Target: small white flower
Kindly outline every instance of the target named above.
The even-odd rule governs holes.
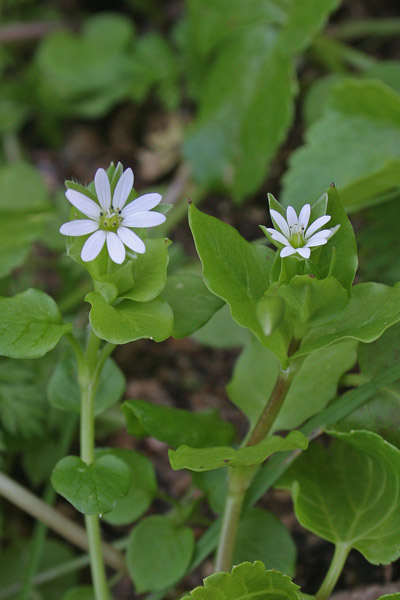
[[[332,217],[328,215],[319,217],[308,227],[311,211],[310,204],[306,204],[302,208],[298,217],[296,212],[292,206],[288,206],[286,214],[286,219],[278,212],[272,209],[269,211],[275,228],[266,228],[272,239],[277,243],[278,247],[283,246],[280,251],[280,256],[285,257],[296,254],[305,260],[310,257],[311,248],[323,245],[332,237],[339,227],[339,225],[333,228],[320,230]]]
[[[166,219],[165,215],[150,210],[159,204],[162,198],[159,193],[150,193],[139,197],[125,206],[127,200],[133,186],[134,177],[132,170],[129,168],[124,171],[117,184],[112,199],[109,177],[104,169],[98,169],[95,175],[94,182],[97,197],[99,204],[84,194],[72,189],[66,190],[66,196],[70,203],[89,219],[78,219],[63,224],[60,229],[61,234],[71,236],[79,236],[91,234],[82,247],[81,257],[84,262],[92,261],[96,258],[106,242],[110,258],[117,264],[122,264],[126,256],[125,246],[137,253],[143,254],[146,250],[144,242],[129,228],[145,228],[157,226],[163,223]]]

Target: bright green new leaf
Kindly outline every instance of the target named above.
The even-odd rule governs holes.
[[[322,410],[335,395],[340,377],[354,366],[357,357],[356,350],[357,342],[351,341],[330,346],[311,353],[307,356],[295,376],[273,427],[274,431],[296,428],[309,418]],[[256,423],[263,411],[277,379],[279,368],[279,362],[276,356],[253,338],[244,349],[235,366],[233,376],[227,387],[229,397],[247,417],[252,425]]]
[[[163,298],[168,302],[172,309],[174,314],[174,325],[173,336],[177,338],[182,338],[192,334],[206,323],[212,316],[223,304],[222,300],[210,293],[204,284],[202,279],[195,275],[185,273],[170,275],[167,280],[166,286],[162,293]]]
[[[39,358],[52,349],[63,335],[71,330],[71,325],[63,323],[58,307],[54,300],[42,291],[31,288],[10,298],[0,297],[0,354],[13,358]]]
[[[338,433],[332,434],[337,438],[328,449],[316,443],[293,464],[279,482],[279,487],[291,489],[295,506],[296,515],[301,524],[321,537],[338,545],[345,551],[355,548],[363,554],[368,561],[374,564],[387,564],[397,559],[400,554],[400,500],[398,493],[400,482],[400,451],[374,433],[365,431],[354,431],[350,433]]]
[[[168,304],[160,298],[156,298],[148,302],[135,302],[131,300],[124,300],[115,306],[110,306],[98,292],[90,292],[85,298],[92,306],[89,317],[90,323],[97,336],[109,342],[117,344],[124,344],[138,339],[147,338],[153,339],[158,342],[166,339],[171,335],[173,326],[173,316],[172,311]]]
[[[335,86],[322,117],[311,126],[307,133],[305,145],[295,152],[290,159],[290,167],[284,178],[282,202],[298,209],[334,181],[339,190],[343,204],[349,210],[357,210],[371,203],[376,195],[400,185],[400,180],[393,167],[400,158],[400,95],[379,81],[373,80],[361,81],[353,79],[344,81]]]
[[[60,460],[53,471],[51,481],[56,491],[70,502],[76,509],[84,514],[102,514],[112,511],[117,501],[128,493],[131,482],[130,469],[125,461],[110,454],[102,456],[89,465],[76,456],[68,456]]]
[[[120,297],[142,302],[146,302],[155,298],[160,295],[165,286],[167,278],[168,254],[167,248],[168,246],[168,240],[161,238],[156,239],[149,239],[145,240],[146,250],[144,254],[138,256],[133,262],[133,273],[134,285],[132,289],[120,294]]]
[[[185,445],[181,446],[175,451],[169,449],[169,457],[171,466],[175,471],[184,468],[195,471],[204,471],[226,467],[250,466],[261,463],[272,454],[279,451],[298,449],[306,449],[308,445],[308,440],[304,435],[297,431],[291,431],[285,438],[278,436],[271,436],[256,445],[241,448],[237,450],[231,447],[193,448]]]
[[[348,304],[335,320],[329,324],[311,329],[304,338],[299,350],[295,353],[294,357],[307,354],[313,350],[319,349],[341,340],[354,339],[369,343],[379,338],[386,329],[400,320],[400,284],[391,287],[375,283],[363,283],[353,287],[352,295]]]
[[[164,516],[152,516],[142,520],[133,530],[130,536],[127,553],[127,567],[138,594],[147,591],[160,590],[173,584],[183,577],[189,566],[194,548],[194,537],[191,529],[177,525],[170,519]]]
[[[261,560],[268,569],[273,569],[281,572],[286,575],[293,576],[295,571],[296,555],[296,546],[289,532],[276,516],[268,511],[258,507],[250,509],[241,519],[239,526],[234,555],[233,564],[237,564],[247,561],[252,562],[256,560]]]
[[[221,419],[215,410],[199,413],[192,413],[186,410],[173,408],[140,400],[129,400],[124,403],[122,408],[126,419],[128,432],[138,437],[150,436],[165,442],[175,448],[183,444],[187,444],[197,448],[212,446],[216,444],[228,444],[233,441],[235,434],[233,425]]]
[[[77,380],[77,370],[75,357],[68,353],[62,359],[57,365],[50,378],[47,390],[47,395],[51,404],[57,408],[64,410],[72,411],[80,414],[81,408],[81,395]],[[94,402],[94,411],[96,416],[117,402],[121,397],[124,391],[126,382],[123,373],[112,359],[107,359],[101,373],[98,386],[96,390]]]
[[[216,573],[206,578],[203,583],[203,587],[196,587],[190,594],[183,597],[182,600],[250,600],[254,598],[260,598],[267,600],[301,600],[301,595],[299,591],[299,586],[293,583],[289,577],[277,571],[270,570],[266,571],[264,565],[260,560],[253,563],[245,562],[233,567],[232,573]]]
[[[241,325],[250,329],[262,343],[278,354],[284,362],[286,355],[286,351],[290,336],[286,331],[283,335],[279,329],[270,336],[266,336],[257,317],[257,304],[269,286],[269,276],[275,255],[274,251],[266,247],[249,243],[232,227],[212,217],[201,212],[192,205],[189,209],[189,223],[195,240],[196,248],[203,266],[203,275],[205,283],[210,290],[229,304],[233,318]]]
[[[123,448],[109,448],[96,451],[96,458],[106,455],[115,457],[123,461],[129,467],[131,479],[130,488],[125,496],[117,500],[113,510],[102,517],[105,521],[114,525],[123,525],[131,523],[137,519],[145,513],[149,507],[157,490],[157,484],[153,465],[151,461],[146,457],[137,452]]]

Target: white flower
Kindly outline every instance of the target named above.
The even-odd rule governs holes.
[[[280,257],[286,257],[297,253],[301,258],[306,259],[310,257],[311,248],[323,245],[332,237],[339,227],[339,225],[333,228],[320,230],[332,217],[328,215],[319,217],[308,227],[311,211],[310,204],[306,204],[302,208],[298,217],[296,212],[292,206],[288,206],[286,214],[286,219],[278,212],[272,209],[269,211],[275,228],[266,228],[266,230],[274,241],[283,246],[280,252]]]
[[[106,242],[110,258],[117,264],[123,263],[126,254],[125,246],[137,253],[144,253],[146,250],[144,242],[130,228],[145,228],[157,226],[166,220],[165,215],[150,210],[159,204],[162,198],[159,193],[150,193],[139,197],[125,206],[127,200],[133,186],[133,171],[129,168],[124,171],[117,184],[112,199],[109,177],[104,169],[98,169],[95,175],[94,182],[97,197],[99,204],[84,194],[72,189],[66,190],[66,196],[70,203],[89,219],[78,219],[63,224],[60,229],[61,234],[71,236],[79,236],[91,234],[82,247],[81,258],[84,262],[92,261],[96,258]]]

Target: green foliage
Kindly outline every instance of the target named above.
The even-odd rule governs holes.
[[[299,586],[293,583],[289,577],[277,571],[266,571],[262,562],[258,561],[253,563],[245,562],[234,567],[231,573],[216,573],[206,578],[203,587],[197,587],[188,595],[181,600],[247,600],[259,596],[266,600],[275,600],[278,598],[284,600],[301,600],[301,596],[299,591]]]
[[[295,375],[282,407],[273,426],[274,431],[296,428],[310,417],[320,412],[335,395],[340,377],[356,363],[356,342],[351,341],[331,346],[310,353],[301,365],[299,370]],[[257,340],[253,338],[245,347],[235,366],[233,377],[227,387],[229,397],[247,417],[252,425],[256,423],[264,409],[278,376],[279,366],[279,360],[271,351],[261,346]]]
[[[162,297],[166,300],[171,307],[174,315],[174,323],[173,336],[177,338],[182,338],[192,334],[206,323],[207,323],[212,316],[224,304],[221,300],[209,292],[205,286],[202,279],[198,276],[186,273],[181,273],[172,275],[168,277],[166,286],[162,293]]]
[[[115,457],[123,461],[129,467],[131,481],[129,490],[125,496],[117,500],[112,511],[102,516],[105,521],[114,525],[124,525],[132,522],[136,520],[146,512],[150,505],[157,490],[157,484],[153,465],[148,458],[134,451],[122,448],[109,448],[96,451],[96,458],[106,455]]]
[[[306,144],[291,155],[289,171],[285,174],[282,201],[299,209],[310,197],[314,197],[333,180],[339,189],[343,204],[346,209],[354,211],[372,203],[378,202],[380,194],[400,185],[399,173],[400,147],[400,98],[397,93],[378,81],[367,81],[347,80],[334,87],[323,115],[309,129],[306,136]]]
[[[64,497],[79,511],[85,514],[103,514],[111,511],[119,499],[128,493],[131,483],[130,469],[124,460],[108,453],[97,458],[89,465],[76,456],[67,456],[60,460],[53,471],[51,479],[53,485],[57,492]]]
[[[151,436],[174,447],[184,444],[189,444],[196,448],[212,446],[216,444],[227,444],[232,442],[235,434],[233,425],[221,419],[215,410],[208,411],[201,413],[192,413],[188,411],[155,404],[140,400],[125,401],[122,407],[127,423],[127,431],[137,437]]]
[[[133,530],[130,536],[127,554],[127,567],[138,593],[155,590],[161,590],[175,583],[185,574],[190,562],[194,547],[194,539],[192,530],[186,527],[180,526],[167,517],[161,516],[151,516],[141,521]]]
[[[114,307],[109,305],[99,292],[90,292],[84,299],[92,305],[89,317],[91,326],[98,337],[112,343],[123,344],[143,338],[149,338],[159,342],[171,336],[173,325],[173,316],[171,308],[165,301],[158,297],[148,302],[137,302],[130,300],[124,300]]]
[[[71,326],[63,323],[58,307],[54,300],[42,291],[34,289],[29,289],[10,298],[0,297],[0,354],[6,356],[14,358],[37,358],[42,356],[52,349],[63,335],[71,330]]]
[[[57,408],[74,412],[79,414],[81,410],[81,394],[77,379],[77,369],[75,357],[69,353],[66,353],[57,365],[53,372],[48,384],[47,395],[50,403]],[[94,412],[96,416],[117,402],[121,397],[125,389],[125,378],[122,372],[112,359],[107,359],[101,373],[98,386],[96,390],[94,402]]]
[[[240,521],[233,562],[233,564],[237,564],[247,561],[252,562],[258,560],[262,561],[268,569],[274,569],[290,576],[294,576],[296,557],[296,546],[290,534],[284,525],[271,513],[261,508],[251,508],[243,517]]]
[[[236,450],[230,447],[193,448],[185,445],[180,446],[176,451],[169,449],[169,457],[171,466],[175,471],[184,468],[195,471],[204,471],[226,467],[232,467],[249,466],[261,463],[272,454],[279,451],[298,449],[306,449],[308,445],[308,440],[304,435],[297,431],[291,431],[285,438],[277,436],[271,436],[256,445],[252,446],[243,447]]]
[[[239,347],[243,345],[248,341],[250,334],[248,330],[238,325],[232,318],[228,304],[219,309],[204,326],[193,334],[194,339],[201,344],[209,347],[222,349]]]
[[[43,179],[33,167],[23,162],[0,167],[0,277],[6,276],[25,261],[29,253],[32,242],[40,239],[51,214],[51,208],[49,204],[47,191]]]
[[[296,515],[301,524],[321,537],[347,549],[354,548],[361,552],[370,563],[377,564],[387,564],[398,558],[400,553],[399,500],[398,496],[400,465],[400,451],[372,432],[362,431],[354,431],[350,433],[338,433],[332,434],[337,438],[327,450],[318,444],[313,444],[284,475],[278,486],[291,489],[294,502]]]
[[[371,342],[379,338],[386,329],[400,320],[400,284],[391,287],[373,283],[365,283],[354,286],[350,300],[337,319],[329,324],[312,329],[305,336],[299,349],[294,356],[300,356],[308,353],[313,350],[324,347],[341,340],[352,339],[357,339],[364,342]]]
[[[88,586],[79,586],[70,589],[67,593],[63,595],[62,600],[95,600],[94,592],[92,587]]]

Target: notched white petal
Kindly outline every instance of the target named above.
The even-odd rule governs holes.
[[[301,248],[297,248],[297,253],[303,258],[308,259],[310,256],[310,249],[307,247],[303,247]]]
[[[144,212],[136,213],[129,215],[123,220],[122,225],[126,227],[144,228],[157,226],[165,222],[166,216],[158,212]]]
[[[110,206],[111,202],[111,191],[109,179],[107,174],[104,169],[100,168],[96,172],[94,180],[95,188],[98,199],[103,212],[106,212]]]
[[[289,228],[294,226],[297,225],[298,221],[297,214],[293,207],[292,206],[288,206],[287,209],[287,222],[289,226]]]
[[[289,243],[285,236],[276,230],[272,229],[271,231],[270,229],[270,234],[273,240],[283,244],[284,245],[288,245]]]
[[[112,261],[120,265],[125,259],[125,248],[123,244],[117,234],[113,232],[107,232],[107,237],[106,239],[108,252]]]
[[[92,233],[98,229],[99,227],[98,223],[92,220],[80,219],[72,221],[63,224],[60,228],[60,233],[64,235],[75,236],[88,235],[86,234]]]
[[[162,198],[161,194],[155,193],[150,193],[141,196],[137,198],[124,207],[121,214],[125,217],[135,212],[141,212],[148,211],[154,208],[161,202]]]
[[[270,213],[271,217],[274,222],[279,228],[284,235],[288,238],[290,235],[290,233],[288,225],[285,219],[276,211],[272,209],[271,208]]]
[[[101,209],[99,205],[91,199],[86,196],[82,193],[72,189],[68,189],[65,194],[70,203],[78,209],[82,213],[88,217],[97,220],[100,218]]]
[[[106,238],[106,232],[102,230],[98,230],[91,235],[84,244],[82,248],[81,254],[81,258],[84,262],[88,262],[95,259],[98,255],[102,249]]]
[[[295,253],[296,251],[296,249],[291,246],[287,246],[281,250],[280,255],[283,258],[291,255]]]
[[[117,234],[120,239],[127,247],[136,252],[140,254],[145,253],[146,249],[144,242],[142,241],[140,237],[129,229],[122,226],[117,229]]]
[[[315,232],[327,223],[328,223],[332,216],[328,215],[324,216],[320,217],[310,225],[305,234],[305,239],[307,239],[311,237]]]
[[[307,228],[308,224],[310,218],[311,210],[310,204],[305,204],[302,208],[300,212],[299,219],[299,227],[303,227],[303,231]]]
[[[114,192],[112,204],[115,209],[122,209],[124,206],[132,189],[133,185],[134,178],[133,174],[132,169],[128,168],[122,175],[117,184]]]

